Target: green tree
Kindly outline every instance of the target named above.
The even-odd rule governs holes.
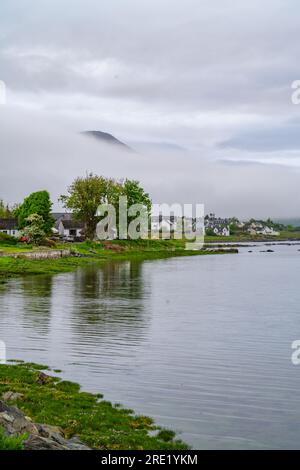
[[[138,181],[126,179],[123,186],[124,195],[127,197],[128,207],[135,204],[142,204],[147,209],[150,216],[152,206],[152,202],[148,193],[146,193],[144,189]]]
[[[134,180],[126,179],[124,183],[123,182],[122,194],[127,197],[127,207],[128,209],[132,206],[136,204],[140,204],[147,210],[148,214],[148,227],[149,225],[149,219],[151,214],[152,202],[148,193],[146,193],[144,189],[138,181]],[[130,217],[127,213],[127,220],[128,224],[136,217]]]
[[[59,198],[63,203],[64,207],[72,211],[74,217],[82,221],[85,225],[85,233],[87,238],[94,239],[97,224],[101,218],[96,215],[99,205],[107,203],[111,204],[115,207],[118,225],[119,196],[127,196],[128,206],[139,203],[144,205],[151,212],[151,201],[149,196],[140,185],[138,181],[126,179],[125,181],[119,181],[112,178],[108,178],[91,173],[83,177],[79,177],[69,186],[67,195],[63,195]]]
[[[50,234],[54,223],[54,220],[51,215],[52,202],[51,202],[49,193],[46,191],[39,191],[33,193],[24,199],[23,203],[15,210],[15,214],[18,219],[18,223],[19,229],[23,229],[27,224],[27,218],[33,214],[36,214],[42,217],[43,223],[43,230],[46,234]]]
[[[8,204],[5,204],[3,200],[0,200],[0,218],[8,218],[13,216],[12,210],[10,208]]]
[[[95,215],[100,204],[107,202],[108,187],[109,185],[108,180],[102,176],[98,176],[91,173],[84,178],[80,177],[76,179],[68,188],[68,195],[61,195],[60,199],[63,203],[64,207],[71,210],[75,218],[82,221],[85,225],[85,233],[88,239],[94,239],[96,227],[100,218]]]
[[[26,225],[22,231],[22,235],[27,238],[28,238],[30,242],[36,245],[40,244],[46,236],[46,234],[43,228],[44,226],[44,221],[42,217],[37,214],[33,214],[26,218]]]

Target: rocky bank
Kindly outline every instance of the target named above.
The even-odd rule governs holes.
[[[56,426],[47,425],[45,424],[33,423],[31,419],[23,414],[21,410],[14,406],[9,406],[7,402],[22,399],[22,395],[11,391],[4,393],[0,402],[0,425],[8,436],[18,436],[25,435],[24,446],[24,450],[92,450],[81,442],[79,438],[75,436],[70,439],[65,438],[63,430]]]

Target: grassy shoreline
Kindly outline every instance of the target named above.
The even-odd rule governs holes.
[[[265,242],[293,242],[300,241],[300,232],[296,231],[297,232],[291,232],[287,231],[285,232],[281,232],[279,236],[254,235],[246,234],[231,235],[227,237],[217,236],[206,236],[205,239],[206,244],[219,242],[226,243],[226,242],[231,243],[242,243]]]
[[[35,260],[27,259],[21,255],[25,252],[28,253],[34,250],[20,247],[15,247],[15,252],[11,246],[6,247],[0,245],[0,250],[2,250],[4,255],[0,257],[0,282],[8,278],[23,275],[54,274],[73,271],[78,268],[93,264],[102,264],[109,261],[144,260],[151,260],[185,256],[199,256],[217,254],[236,253],[236,250],[228,250],[218,249],[211,251],[185,250],[185,243],[181,240],[141,240],[131,241],[114,241],[107,244],[89,242],[67,245],[56,246],[56,248],[69,248],[73,251],[73,256],[56,259]],[[18,258],[10,257],[11,253],[16,253]]]
[[[12,403],[31,418],[33,422],[48,424],[62,428],[67,438],[77,435],[82,441],[92,448],[106,450],[161,450],[188,449],[187,445],[176,438],[174,432],[157,426],[149,416],[136,416],[132,410],[125,409],[118,405],[114,405],[104,400],[102,394],[93,394],[81,391],[79,385],[50,375],[41,383],[39,379],[40,371],[48,368],[42,365],[24,363],[18,361],[14,364],[0,364],[0,397],[6,392],[10,391],[21,394],[23,396]]]

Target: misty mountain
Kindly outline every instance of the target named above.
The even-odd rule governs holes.
[[[116,146],[120,149],[127,151],[133,152],[133,149],[112,135],[108,133],[100,131],[98,131],[92,130],[94,131],[86,131],[82,132],[82,134],[92,138],[96,139],[100,142],[105,143],[109,145]]]

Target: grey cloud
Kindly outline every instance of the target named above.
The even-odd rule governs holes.
[[[118,176],[137,177],[146,183],[156,199],[175,199],[187,197],[195,200],[204,199],[213,210],[252,214],[256,209],[267,215],[289,210],[292,216],[298,211],[296,186],[299,180],[298,129],[300,108],[291,104],[291,82],[298,78],[298,60],[300,53],[298,37],[300,27],[299,2],[295,0],[256,0],[239,2],[235,0],[102,0],[46,0],[39,2],[32,0],[2,0],[0,10],[0,79],[6,81],[8,102],[14,108],[0,109],[0,134],[1,154],[0,196],[18,201],[30,190],[48,186],[55,199],[71,179],[87,170]],[[126,160],[104,149],[82,142],[76,133],[85,129],[97,129],[110,132],[125,141],[165,142],[185,148],[190,152],[171,152],[158,156],[152,152],[135,160]]]
[[[261,217],[286,215],[295,216],[298,212],[299,201],[298,190],[299,172],[291,168],[272,165],[252,164],[246,167],[236,164],[228,165],[222,162],[214,161],[204,155],[192,152],[136,154],[120,153],[91,139],[75,134],[64,126],[65,122],[43,115],[39,112],[17,112],[13,109],[1,115],[0,128],[1,155],[0,196],[11,202],[18,202],[30,192],[45,188],[49,190],[56,208],[58,196],[63,193],[75,177],[90,171],[118,178],[126,177],[139,179],[156,203],[205,203],[206,209],[226,215],[236,214],[241,217],[254,216]]]
[[[255,152],[271,152],[283,150],[300,150],[300,120],[293,120],[281,124],[281,126],[275,125],[271,127],[252,129],[239,133],[231,139],[220,144],[220,148],[231,148],[245,150]]]
[[[230,0],[217,0],[213,2],[194,0],[184,2],[164,1],[140,2],[131,0],[99,2],[95,0],[81,1],[45,1],[41,3],[25,0],[22,18],[11,16],[19,2],[3,0],[7,10],[2,17],[4,33],[1,49],[1,60],[5,61],[4,78],[15,89],[60,89],[66,93],[77,91],[98,95],[103,94],[140,100],[145,103],[152,101],[171,103],[189,110],[198,108],[219,109],[229,106],[233,109],[255,109],[267,112],[277,104],[283,105],[288,103],[286,92],[290,82],[297,77],[298,33],[300,23],[299,16],[291,13],[299,7],[294,1],[265,0],[264,7],[258,0],[241,4]],[[91,63],[98,63],[100,67],[108,61],[112,65],[105,73],[94,76],[92,72],[84,77],[80,72]]]

